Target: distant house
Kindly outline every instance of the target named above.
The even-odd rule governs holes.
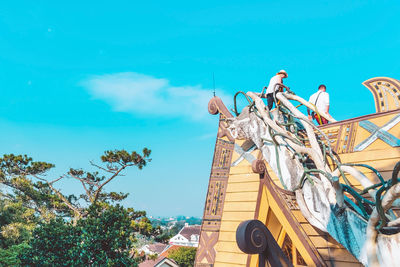
[[[169,244],[172,245],[185,246],[194,247],[198,247],[199,242],[200,230],[201,225],[190,225],[190,226],[186,223],[184,227],[180,230],[180,232],[169,240]]]
[[[138,267],[179,267],[179,266],[174,260],[164,257],[160,257],[155,260],[147,260],[141,263],[140,263]]]
[[[168,245],[161,243],[155,243],[151,244],[147,244],[140,248],[139,251],[139,252],[143,252],[147,255],[157,254],[159,255],[165,250]]]

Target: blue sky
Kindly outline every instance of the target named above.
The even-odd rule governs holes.
[[[0,153],[28,154],[36,159],[55,163],[57,168],[50,174],[55,176],[66,171],[70,167],[87,167],[90,160],[97,160],[103,151],[109,149],[141,150],[145,145],[153,150],[152,161],[143,171],[133,170],[109,185],[108,189],[131,193],[125,205],[146,210],[150,215],[163,216],[180,214],[202,216],[217,128],[217,118],[207,114],[207,103],[212,94],[214,72],[217,94],[230,104],[235,91],[259,91],[278,70],[285,69],[290,76],[284,81],[297,94],[307,98],[321,83],[325,83],[331,99],[331,114],[339,120],[375,112],[372,95],[361,83],[370,78],[380,76],[400,78],[400,29],[399,25],[400,1],[289,1],[203,1],[199,2],[159,1],[16,1],[3,4],[0,10],[0,89],[1,93],[0,118]],[[58,184],[67,192],[75,192],[79,186],[70,181]]]

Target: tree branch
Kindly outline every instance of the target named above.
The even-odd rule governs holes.
[[[116,173],[114,172],[118,169],[117,168],[113,169],[107,169],[101,166],[96,164],[92,161],[90,161],[90,163],[91,165],[100,169],[106,172],[112,173]]]
[[[58,181],[66,176],[63,175],[56,179],[51,182],[49,182],[43,178],[40,177],[36,175],[31,175],[34,177],[38,179],[39,180],[46,182],[50,188],[64,203],[69,208],[73,211],[76,217],[81,217],[81,213],[79,209],[73,206],[73,204],[69,202],[63,194],[58,190],[54,188],[52,184],[57,181]]]
[[[127,167],[127,165],[123,165],[120,169],[115,172],[110,178],[100,185],[96,191],[95,190],[95,195],[93,199],[92,203],[95,203],[97,201],[101,191],[104,186],[112,180],[119,175],[119,173]]]

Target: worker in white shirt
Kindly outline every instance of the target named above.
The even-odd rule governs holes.
[[[326,87],[324,84],[320,84],[322,85],[319,85],[318,90],[317,92],[310,96],[309,102],[316,106],[317,111],[321,111],[327,113],[325,114],[329,114],[329,105],[330,107],[329,100],[329,95],[326,91]],[[310,110],[308,108],[308,117],[310,120],[315,119],[319,125],[326,124],[328,123],[327,119],[326,119],[315,112],[311,112],[311,114],[310,115]]]
[[[273,106],[274,100],[274,91],[278,91],[280,87],[275,85],[279,83],[281,84],[283,83],[282,79],[288,77],[288,75],[285,70],[280,70],[276,75],[271,78],[268,86],[266,91],[266,95],[268,107],[269,110],[271,110]]]

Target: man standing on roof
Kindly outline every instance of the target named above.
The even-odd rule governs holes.
[[[314,105],[315,105],[318,112],[318,113],[312,111],[310,115],[310,109],[306,110],[308,111],[308,117],[310,120],[315,119],[319,125],[327,124],[328,123],[327,119],[326,119],[318,114],[320,111],[321,111],[329,115],[329,106],[330,108],[329,99],[329,95],[326,91],[326,87],[324,84],[320,84],[322,85],[319,85],[318,90],[317,92],[310,96],[309,102]]]
[[[271,110],[274,102],[274,92],[279,90],[279,86],[275,86],[278,84],[282,84],[283,83],[282,79],[288,77],[288,75],[285,70],[280,70],[276,75],[271,78],[268,86],[266,92],[266,96],[268,105],[268,109]]]

